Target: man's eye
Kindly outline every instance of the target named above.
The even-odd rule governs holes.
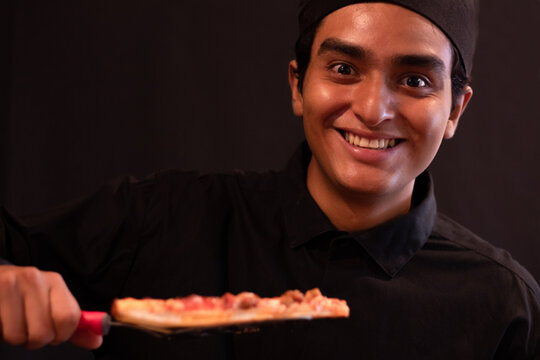
[[[352,67],[346,64],[335,64],[337,65],[333,65],[331,69],[341,75],[352,75],[354,71],[353,71]]]
[[[405,80],[405,84],[410,87],[419,88],[427,87],[429,85],[428,82],[421,77],[417,76],[408,76]]]

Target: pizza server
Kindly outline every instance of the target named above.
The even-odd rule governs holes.
[[[121,327],[139,330],[159,338],[182,334],[187,334],[205,336],[214,333],[242,334],[258,332],[261,326],[281,324],[285,322],[289,324],[297,325],[311,319],[285,319],[272,321],[268,321],[256,323],[248,323],[229,325],[225,325],[209,327],[191,327],[177,328],[157,327],[142,325],[131,324],[113,320],[109,313],[98,311],[81,311],[81,316],[78,324],[77,329],[86,330],[98,335],[107,335],[112,327]],[[330,320],[332,319],[317,319],[319,321]]]

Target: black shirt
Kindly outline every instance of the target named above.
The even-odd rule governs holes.
[[[306,187],[306,168],[311,155],[305,143],[282,172],[205,175],[182,172],[164,172],[142,181],[127,179],[111,184],[93,195],[44,215],[25,218],[24,223],[3,212],[0,234],[0,255],[15,264],[36,266],[61,273],[83,309],[107,311],[113,297],[171,297],[191,294],[220,295],[225,292],[253,291],[262,296],[276,296],[288,289],[306,290],[318,286],[325,295],[346,299],[351,309],[350,319],[324,320],[269,326],[256,333],[239,335],[181,336],[162,340],[131,330],[113,329],[96,353],[96,358],[157,359],[195,357],[201,359],[540,359],[540,289],[532,277],[503,250],[497,249],[446,217],[437,213],[430,177],[426,172],[416,180],[411,212],[367,231],[352,233],[337,230],[312,199]]]

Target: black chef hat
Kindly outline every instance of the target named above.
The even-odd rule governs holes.
[[[362,1],[346,0],[300,0],[299,23],[301,36],[308,27],[318,22],[333,11],[351,4],[371,2],[382,2],[395,4],[413,11],[423,16],[429,20],[442,30],[458,50],[461,62],[467,75],[470,75],[472,65],[478,30],[478,0],[393,0],[389,1],[373,0]]]

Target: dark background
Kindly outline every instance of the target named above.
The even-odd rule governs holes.
[[[293,56],[293,46],[296,35],[296,1],[210,0],[189,1],[173,0],[60,1],[8,0],[0,8],[6,52],[2,55],[1,84],[7,95],[2,100],[0,131],[0,202],[17,214],[37,212],[93,190],[111,178],[127,174],[142,176],[157,170],[171,167],[209,171],[280,169],[302,138],[301,122],[291,115],[286,65]],[[505,247],[539,280],[540,276],[540,176],[537,137],[540,132],[540,0],[490,0],[482,2],[481,31],[473,76],[474,96],[455,138],[445,143],[431,168],[435,181],[439,208],[497,246]],[[30,355],[4,345],[0,350],[0,357],[23,359]],[[32,354],[32,358],[59,358],[55,348],[51,348]],[[84,357],[84,353],[70,353],[67,358]]]

